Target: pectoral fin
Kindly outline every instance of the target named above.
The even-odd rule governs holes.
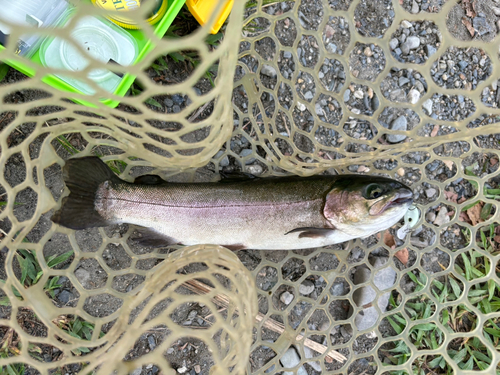
[[[333,233],[336,230],[333,228],[323,228],[307,227],[303,227],[301,228],[296,228],[284,234],[286,235],[291,233],[295,233],[299,232],[300,233],[298,237],[301,238],[319,238],[326,237]]]
[[[143,175],[136,178],[135,177],[134,184],[158,185],[161,184],[165,184],[168,182],[156,175]]]

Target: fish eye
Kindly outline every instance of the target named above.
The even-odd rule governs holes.
[[[383,190],[381,186],[377,184],[371,184],[366,187],[366,188],[363,195],[365,199],[375,199],[381,197],[383,193]]]

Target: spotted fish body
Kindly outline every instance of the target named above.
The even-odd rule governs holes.
[[[53,215],[53,221],[69,228],[78,229],[120,223],[134,224],[147,229],[142,231],[144,243],[169,245],[217,244],[233,249],[293,249],[310,248],[343,242],[353,238],[367,236],[394,225],[404,214],[411,203],[411,190],[394,180],[357,175],[271,178],[235,179],[214,183],[168,183],[154,176],[148,176],[140,180],[148,183],[128,183],[116,177],[100,159],[91,157],[69,160],[64,169],[65,182],[71,193],[63,201],[62,208]],[[387,194],[376,199],[361,199],[364,188],[375,185]],[[369,200],[372,206],[366,205]]]

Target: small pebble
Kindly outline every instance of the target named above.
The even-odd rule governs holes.
[[[427,99],[423,104],[422,106],[426,111],[428,115],[431,115],[433,110],[433,103],[432,99]]]
[[[402,177],[403,176],[405,175],[405,171],[404,168],[400,168],[397,170],[397,174]]]
[[[195,364],[194,369],[197,374],[201,372],[201,367],[200,365],[196,365]]]
[[[439,211],[433,223],[434,224],[438,226],[445,224],[449,222],[450,222],[450,217],[448,216],[448,212],[446,206],[442,206]]]
[[[249,173],[256,176],[261,175],[263,172],[263,168],[261,165],[257,164],[253,164],[246,167],[248,173]]]
[[[182,374],[187,372],[187,368],[184,366],[183,366],[177,369],[178,374],[179,373]]]
[[[408,37],[405,43],[406,44],[408,45],[409,49],[415,49],[419,47],[420,45],[420,38],[415,36],[411,36],[409,37]]]
[[[364,95],[363,91],[362,90],[358,90],[356,91],[355,91],[353,95],[355,95],[353,96],[359,99],[363,99]]]
[[[173,103],[179,105],[183,104],[184,100],[184,97],[178,94],[174,94],[172,97],[172,99]]]
[[[416,104],[420,99],[420,93],[419,91],[415,89],[411,89],[408,93],[407,97],[410,104]]]
[[[395,38],[394,38],[390,40],[389,45],[391,49],[391,50],[395,50],[399,44],[399,41]]]
[[[401,27],[405,28],[406,29],[411,28],[412,25],[410,21],[406,20],[403,20],[401,23]]]
[[[306,105],[302,103],[299,101],[298,100],[297,105],[296,103],[298,109],[302,112],[306,110]]]
[[[294,347],[290,347],[282,356],[280,360],[281,365],[285,368],[292,368],[296,366],[300,363],[300,357]],[[303,366],[302,366],[297,370],[297,375],[307,375],[307,371],[305,370]],[[291,372],[286,372],[283,374],[294,374]]]
[[[289,305],[293,300],[294,299],[294,295],[290,293],[287,290],[280,295],[280,301],[284,303],[285,305]]]
[[[415,0],[413,0],[412,4],[411,13],[415,14],[419,13],[420,9],[419,5],[418,4]]]
[[[428,199],[432,198],[436,195],[437,191],[437,190],[433,188],[429,188],[425,190],[425,193]]]
[[[428,57],[430,57],[436,53],[437,51],[437,49],[433,46],[429,44],[427,44],[426,47],[426,52]]]
[[[151,350],[154,350],[156,346],[156,344],[154,336],[150,335],[152,336],[148,336],[148,343]]]
[[[407,120],[405,116],[400,116],[392,123],[391,128],[392,130],[401,131],[406,131],[407,129]],[[406,135],[392,134],[388,134],[386,137],[387,141],[391,143],[398,143],[406,139],[407,137]]]
[[[426,220],[431,223],[433,223],[436,218],[436,216],[434,212],[431,211],[426,214]]]
[[[274,67],[267,65],[263,65],[262,69],[261,70],[261,74],[273,78],[277,77],[277,73]]]
[[[299,292],[303,295],[307,295],[311,294],[314,290],[315,288],[313,283],[309,280],[305,280],[299,287]]]

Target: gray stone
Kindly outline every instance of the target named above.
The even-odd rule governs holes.
[[[406,20],[403,20],[401,23],[401,27],[405,28],[406,29],[411,28],[412,25],[410,21]]]
[[[142,366],[137,368],[132,372],[132,374],[130,375],[140,375],[142,372]]]
[[[409,44],[405,42],[405,43],[402,44],[401,49],[402,53],[406,55],[409,54],[410,50],[410,48]]]
[[[263,168],[261,165],[257,164],[252,164],[254,165],[248,165],[246,168],[247,172],[253,175],[257,176],[262,174],[263,172]]]
[[[172,111],[175,113],[179,113],[181,110],[180,106],[179,105],[175,105],[172,107]]]
[[[306,346],[303,347],[305,356],[308,359],[314,358],[316,356],[316,352]],[[308,361],[307,364],[311,366],[314,370],[318,372],[322,372],[321,366],[319,362],[317,361]]]
[[[404,77],[400,77],[399,80],[399,86],[402,86],[411,81],[407,78],[403,76]]]
[[[431,115],[433,110],[433,103],[432,99],[427,99],[423,104],[422,106],[426,111],[428,115]]]
[[[83,287],[87,289],[91,287],[90,282],[91,275],[90,274],[87,270],[83,268],[80,268],[75,271],[75,275],[78,280],[82,285]]]
[[[344,102],[348,102],[350,98],[351,92],[348,88],[344,93],[343,97],[344,101]]]
[[[399,43],[398,39],[394,38],[390,40],[389,45],[391,50],[395,50],[397,47]]]
[[[478,17],[480,16],[473,18],[473,25],[474,29],[478,32],[479,35],[483,35],[495,31],[493,27],[490,25],[485,17]]]
[[[389,97],[391,101],[400,101],[404,98],[404,94],[403,90],[399,89],[396,89],[389,92]]]
[[[423,93],[425,90],[423,83],[419,80],[416,80],[415,83],[415,89],[416,89],[420,92],[418,93]]]
[[[429,44],[427,44],[426,47],[426,53],[428,57],[430,57],[437,52],[437,49],[433,46]]]
[[[280,360],[281,365],[285,368],[292,368],[296,366],[300,363],[300,358],[296,351],[294,347],[290,347],[282,356]],[[303,366],[301,366],[297,371],[297,375],[307,375],[307,371],[305,370]],[[286,371],[282,373],[285,375],[292,375],[295,373]]]
[[[460,61],[459,60],[458,64],[461,70],[465,70],[467,68],[468,64],[468,62],[466,61],[462,61],[464,60]]]
[[[277,77],[277,73],[274,67],[273,67],[269,65],[263,65],[262,69],[261,70],[261,74],[273,78]]]
[[[396,272],[393,268],[389,267],[386,267],[374,274],[374,283],[377,288],[381,291],[391,288],[394,284],[394,283],[396,276]],[[377,262],[378,260],[380,258],[377,258]]]
[[[406,131],[407,129],[407,121],[405,116],[401,116],[394,120],[391,126],[392,131],[393,130],[400,131]],[[397,143],[402,141],[406,139],[407,137],[406,135],[392,134],[388,134],[386,137],[387,141],[391,143]]]
[[[224,156],[219,163],[220,166],[222,167],[226,167],[230,164],[228,156]]]
[[[289,305],[293,300],[294,299],[294,295],[290,293],[287,290],[280,295],[280,301],[284,303],[285,305]]]
[[[315,110],[316,114],[320,116],[323,115],[323,110],[320,103],[316,103],[315,106]]]
[[[242,158],[244,158],[248,156],[253,154],[253,150],[251,149],[244,149],[240,152],[239,156]],[[247,165],[252,164],[255,162],[255,158],[250,158],[245,161],[246,166]]]
[[[336,296],[340,296],[344,295],[345,291],[344,285],[341,281],[340,283],[334,283],[330,291],[331,295]]]
[[[311,100],[314,96],[312,92],[311,91],[307,91],[304,95],[304,98],[307,100]]]
[[[170,106],[171,108],[174,104],[173,100],[172,100],[168,98],[164,100],[164,102],[165,106],[170,108]]]
[[[412,4],[411,13],[415,14],[419,13],[420,9],[419,5],[418,4],[415,0],[413,0]]]
[[[73,294],[67,290],[64,290],[60,293],[59,293],[58,297],[57,297],[60,302],[64,304],[68,304],[67,303],[75,298]]]
[[[297,105],[297,107],[301,112],[305,111],[307,107],[306,106],[306,105],[302,103],[299,100],[296,105]]]
[[[378,318],[378,313],[375,308],[372,306],[357,314],[354,321],[358,330],[363,330],[368,329],[374,326]],[[391,267],[387,267],[375,273],[374,282],[375,286],[380,290],[385,290],[390,288],[394,285],[396,277],[396,273]],[[362,306],[368,304],[376,299],[376,291],[370,286],[365,286],[356,290],[353,294],[353,300],[357,306]],[[363,283],[369,280],[370,274],[370,270],[365,266],[363,267],[358,267],[354,276],[355,283]],[[390,296],[390,292],[387,292],[378,297],[377,304],[382,312],[386,311]],[[388,257],[377,257],[373,266],[375,269],[384,266],[388,261]]]
[[[337,51],[337,46],[333,43],[329,43],[327,46],[327,50],[332,53],[336,53]]]
[[[311,294],[314,290],[315,288],[313,283],[309,280],[305,280],[299,287],[299,292],[303,295],[307,295]]]
[[[292,58],[292,53],[288,51],[284,51],[283,53],[283,57],[288,59]]]
[[[409,103],[412,104],[416,104],[420,99],[420,93],[419,91],[415,89],[411,89],[408,93],[407,98]],[[419,82],[418,80],[417,82]]]
[[[150,350],[154,350],[156,346],[156,344],[154,336],[150,335],[149,337],[148,335],[148,342],[150,349]]]
[[[184,97],[178,94],[174,94],[172,97],[172,100],[174,104],[180,105],[184,103]]]
[[[438,226],[445,224],[450,222],[450,217],[448,216],[448,212],[446,206],[442,206],[438,212],[438,213],[433,223],[434,224]]]
[[[425,190],[425,195],[426,193],[427,198],[432,198],[436,195],[437,191],[437,190],[433,188],[429,188]]]
[[[407,38],[405,44],[407,44],[410,50],[411,49],[415,49],[419,47],[420,45],[420,38],[415,36],[411,36]]]

